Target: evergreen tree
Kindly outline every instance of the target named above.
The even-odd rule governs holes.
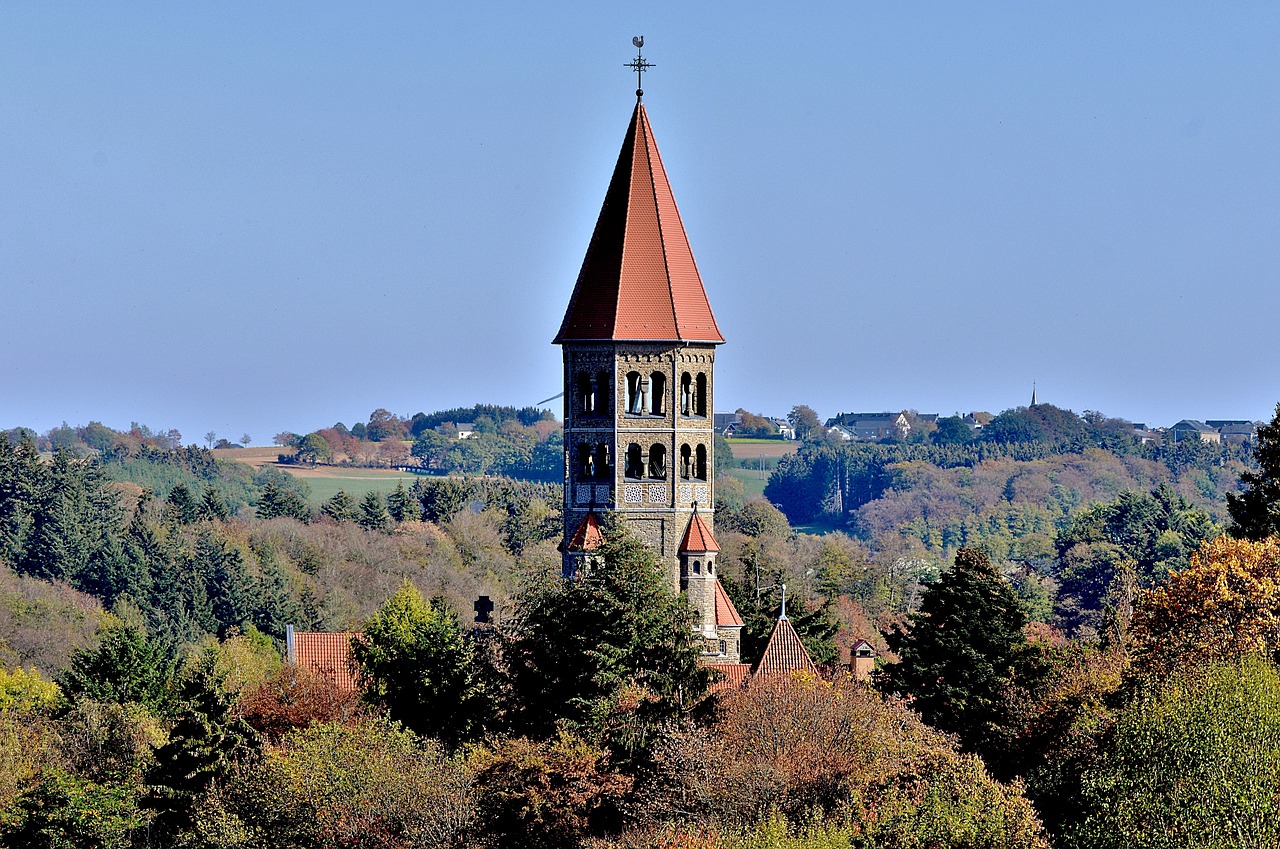
[[[1258,428],[1258,437],[1253,453],[1259,467],[1257,472],[1246,472],[1241,475],[1242,493],[1227,493],[1228,509],[1233,522],[1229,530],[1232,536],[1257,541],[1280,534],[1280,404],[1277,404],[1273,420]]]
[[[889,648],[900,656],[899,663],[888,666],[878,675],[878,685],[886,692],[912,698],[912,705],[928,723],[944,731],[956,734],[964,748],[990,757],[1001,739],[1003,695],[1026,645],[1022,630],[1027,618],[1015,594],[983,552],[963,547],[957,553],[954,567],[943,574],[939,582],[924,589],[920,611],[911,614],[906,631],[895,627],[887,636]]]
[[[59,682],[64,692],[73,700],[85,698],[90,700],[123,704],[132,702],[144,705],[154,712],[163,713],[168,704],[174,664],[171,654],[156,641],[150,639],[140,627],[114,620],[102,628],[98,645],[91,649],[79,649],[72,655],[69,666],[60,677]]]
[[[165,514],[174,521],[179,524],[185,525],[195,523],[199,518],[199,503],[185,484],[179,482],[173,486],[166,501]]]
[[[268,480],[264,486],[255,508],[258,517],[265,520],[283,516],[297,519],[304,522],[310,520],[310,510],[300,496],[292,489],[278,485],[274,480]]]
[[[166,743],[155,752],[155,764],[146,774],[147,794],[143,800],[143,807],[155,812],[152,831],[164,841],[191,830],[195,805],[214,781],[227,776],[234,761],[246,759],[257,753],[258,737],[244,720],[233,712],[232,698],[222,689],[222,678],[217,671],[217,651],[202,653],[184,678],[180,692],[176,720]]]
[[[421,518],[421,507],[416,497],[406,489],[402,481],[397,483],[396,488],[387,497],[387,510],[394,522],[414,521]]]
[[[489,714],[489,701],[476,672],[474,643],[461,627],[456,616],[439,599],[426,603],[417,589],[407,581],[363,626],[364,639],[353,642],[352,650],[361,672],[366,701],[389,709],[391,717],[417,733],[437,738],[450,747],[475,739]]]
[[[519,601],[513,639],[505,651],[511,681],[509,719],[517,732],[546,737],[554,732],[559,722],[589,728],[600,724],[625,688],[638,688],[641,694],[635,717],[641,729],[678,717],[694,705],[706,691],[710,674],[698,664],[700,647],[691,629],[692,611],[671,588],[651,549],[616,527],[607,531],[599,564],[572,582],[553,577],[527,591]]]
[[[206,594],[210,602],[213,621],[209,631],[224,635],[227,628],[240,625],[248,619],[254,600],[254,587],[246,567],[243,554],[211,530],[204,530],[198,535],[191,562],[191,571],[203,578]]]
[[[321,505],[321,513],[338,522],[356,521],[357,516],[356,505],[352,497],[343,490],[339,491]]]
[[[212,485],[207,485],[203,492],[197,512],[200,519],[209,520],[225,521],[229,516],[228,507],[216,490]]]
[[[390,519],[383,495],[378,490],[371,490],[365,494],[361,501],[357,521],[362,527],[372,530],[384,530],[390,525]]]

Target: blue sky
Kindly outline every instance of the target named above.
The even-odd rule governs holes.
[[[634,103],[630,36],[646,36],[646,104],[712,304],[729,343],[719,350],[717,406],[781,414],[802,402],[821,412],[912,408],[944,413],[1025,405],[1034,379],[1044,401],[1165,425],[1184,418],[1269,418],[1280,393],[1275,325],[1280,307],[1280,3],[881,3],[103,4],[38,2],[0,5],[0,427],[88,422],[178,427],[191,442],[208,430],[265,444],[274,433],[363,420],[377,406],[403,414],[480,402],[530,404],[559,391],[559,350],[551,347]]]

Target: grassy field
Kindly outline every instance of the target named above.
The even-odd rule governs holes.
[[[769,475],[767,469],[763,474],[757,469],[746,469],[739,468],[728,470],[727,474],[742,481],[747,499],[751,500],[763,498],[763,490]]]
[[[370,491],[377,490],[387,493],[395,489],[397,483],[403,481],[406,487],[410,487],[420,476],[387,469],[374,469],[331,467],[306,468],[302,467],[277,466],[282,470],[304,481],[309,488],[308,502],[313,506],[317,506],[341,490],[358,500]]]
[[[280,454],[292,454],[296,450],[292,448],[284,448],[277,446],[256,447],[227,449],[216,449],[211,452],[217,459],[236,461],[250,466],[257,470],[268,464],[274,464]]]

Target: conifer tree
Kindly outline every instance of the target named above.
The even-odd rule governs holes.
[[[292,489],[278,485],[274,480],[268,480],[264,486],[255,507],[258,518],[269,519],[285,516],[305,521],[310,519],[310,510],[300,496]]]
[[[387,495],[387,509],[392,519],[397,523],[407,521],[418,520],[421,515],[421,506],[417,499],[404,486],[403,481],[397,483],[396,489]]]
[[[375,490],[370,490],[361,500],[357,521],[361,526],[371,530],[384,530],[389,526],[390,521],[383,495]]]
[[[958,736],[964,749],[986,755],[1001,740],[1002,694],[1027,643],[1022,631],[1027,618],[1014,591],[1003,579],[984,552],[962,547],[957,553],[954,567],[943,574],[939,582],[924,589],[920,611],[911,614],[907,629],[896,628],[886,636],[890,649],[898,654],[901,662],[884,668],[877,680],[882,690],[912,699],[912,705],[929,724]]]
[[[252,756],[257,751],[258,739],[251,727],[232,710],[232,700],[222,687],[222,678],[216,670],[217,650],[203,653],[183,678],[176,719],[167,742],[155,752],[155,764],[146,774],[147,793],[142,806],[155,812],[153,830],[164,842],[191,829],[195,805],[214,781],[228,774],[234,761]]]
[[[356,505],[352,497],[343,490],[339,491],[321,505],[321,513],[338,522],[356,521],[357,516]]]
[[[197,511],[198,515],[201,519],[210,520],[225,521],[229,516],[228,507],[216,490],[212,485],[207,485],[204,490]]]
[[[60,677],[59,682],[64,692],[73,700],[84,698],[104,702],[141,704],[157,713],[165,711],[170,698],[170,684],[175,664],[171,655],[159,642],[152,639],[138,626],[114,620],[102,628],[98,645],[90,649],[80,649],[73,654],[69,666]]]

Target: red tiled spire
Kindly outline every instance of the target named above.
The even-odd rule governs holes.
[[[793,626],[788,619],[784,617],[777,620],[762,656],[753,671],[754,675],[805,671],[817,675],[817,670]]]
[[[693,553],[719,552],[720,548],[713,534],[695,509],[685,533],[679,549],[679,553]]]
[[[596,550],[603,542],[603,538],[599,521],[594,512],[588,512],[580,523],[566,546],[566,550],[573,552],[577,551],[588,552]]]
[[[606,197],[555,344],[595,340],[724,342],[707,299],[643,105],[637,103]]]

